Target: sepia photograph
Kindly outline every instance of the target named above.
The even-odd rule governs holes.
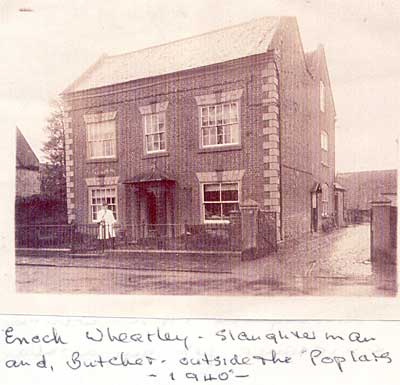
[[[399,8],[395,1],[238,1],[75,1],[24,0],[4,2],[0,11],[6,61],[1,64],[2,103],[15,134],[15,209],[13,215],[15,235],[15,293],[195,296],[397,297],[397,222],[399,137],[397,112],[400,56],[397,44]]]

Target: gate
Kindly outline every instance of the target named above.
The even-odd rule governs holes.
[[[397,248],[397,207],[392,207],[394,206],[390,207],[390,231],[391,245],[393,249]]]
[[[257,248],[257,253],[261,252],[262,253],[277,252],[277,212],[272,212],[260,210],[258,214],[258,225]]]

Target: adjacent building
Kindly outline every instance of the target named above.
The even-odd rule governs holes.
[[[41,187],[39,165],[39,161],[29,144],[21,132],[17,126],[16,131],[16,198],[25,198],[40,194],[41,192]]]
[[[65,109],[68,218],[77,223],[93,223],[103,202],[107,202],[121,225],[201,223],[227,223],[232,212],[239,209],[241,202],[252,200],[263,210],[277,212],[276,231],[279,239],[292,238],[310,231],[318,231],[324,218],[335,213],[335,109],[324,50],[321,45],[315,52],[304,53],[296,19],[292,17],[266,17],[242,24],[174,42],[115,56],[103,56],[63,92]]]
[[[392,205],[396,206],[397,188],[397,170],[377,170],[354,172],[350,172],[338,173],[336,180],[346,189],[345,200],[345,209],[350,216],[357,215],[362,220],[369,220],[370,215],[371,203],[384,200],[388,200]]]

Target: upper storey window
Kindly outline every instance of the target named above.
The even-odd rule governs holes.
[[[199,135],[200,139],[200,148],[216,148],[225,146],[240,145],[240,101],[243,91],[243,89],[198,96],[195,97],[199,110],[199,124],[200,130]]]
[[[149,154],[164,151],[166,150],[166,133],[165,116],[165,112],[156,113],[143,115],[144,136],[145,140],[144,147],[145,145],[145,152]]]
[[[155,155],[167,152],[167,134],[166,113],[168,106],[168,101],[161,102],[154,103],[139,107],[140,112],[142,116],[143,139],[144,153],[146,155]]]
[[[237,101],[232,103],[228,103],[218,104],[201,107],[201,129],[202,147],[217,146],[224,145],[239,144],[239,116],[238,105]]]
[[[320,82],[320,110],[321,112],[325,112],[325,86],[322,80]]]
[[[328,141],[328,133],[326,131],[322,130],[321,133],[321,148],[326,151],[328,151],[329,146]]]
[[[89,114],[83,116],[86,124],[87,136],[86,134],[87,142],[87,155],[88,159],[112,158],[116,158],[116,122],[115,120],[116,112],[107,113]]]

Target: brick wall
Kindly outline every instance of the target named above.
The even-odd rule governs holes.
[[[310,76],[306,68],[302,46],[296,24],[292,18],[287,18],[281,25],[280,29],[275,36],[272,45],[279,53],[278,65],[279,69],[280,119],[280,151],[282,214],[282,235],[284,239],[296,237],[310,230],[311,211],[310,192],[312,185],[312,170],[310,116],[310,105],[309,100],[311,88],[309,80]]]
[[[327,183],[329,187],[329,211],[333,213],[334,197],[334,191],[333,187],[335,171],[335,147],[334,124],[335,114],[329,79],[323,49],[319,47],[317,67],[311,70],[307,67],[299,32],[294,18],[285,18],[275,36],[271,45],[280,55],[277,61],[279,81],[279,106],[281,187],[282,233],[283,238],[290,238],[297,237],[311,229],[311,191],[315,183]],[[329,148],[327,161],[323,166],[322,161],[320,133],[322,129],[328,132],[329,138]],[[324,80],[326,95],[326,103],[325,112],[321,112],[319,106],[319,81]]]
[[[174,196],[175,210],[175,221],[199,222],[201,209],[200,186],[196,173],[238,170],[245,170],[241,182],[241,200],[252,199],[263,205],[266,198],[264,187],[264,169],[267,161],[263,142],[265,138],[263,117],[262,92],[262,73],[265,69],[270,58],[269,53],[232,62],[155,78],[142,80],[82,93],[81,97],[70,100],[73,138],[71,142],[74,159],[70,165],[74,171],[74,201],[77,208],[74,212],[77,222],[87,222],[89,214],[88,190],[84,179],[100,175],[119,176],[118,190],[119,220],[123,222],[130,220],[126,216],[134,211],[132,200],[132,187],[123,184],[124,181],[144,172],[149,172],[154,166],[154,161],[158,170],[173,176],[177,183]],[[199,148],[199,107],[195,97],[233,92],[241,90],[240,105],[240,145],[212,150]],[[113,161],[94,162],[86,160],[85,114],[112,112],[116,110],[117,140],[117,159]],[[144,156],[142,119],[139,107],[167,101],[168,105],[166,112],[167,130],[167,153],[157,156]]]
[[[315,160],[314,163],[313,176],[319,183],[328,185],[329,189],[328,212],[333,213],[335,209],[334,204],[334,197],[335,163],[335,110],[331,87],[324,52],[322,46],[319,46],[316,53],[318,61],[317,62],[318,65],[314,74],[313,81],[313,88],[314,92],[313,97],[314,102],[312,103],[313,109],[312,115],[315,123],[312,127],[315,140],[312,148],[313,152],[312,155]],[[325,104],[324,111],[320,111],[320,81],[323,81],[325,92]],[[328,134],[328,152],[321,149],[321,139],[320,135],[322,130]]]
[[[16,197],[28,197],[36,194],[40,194],[40,176],[39,171],[20,168],[17,168],[16,173]]]

